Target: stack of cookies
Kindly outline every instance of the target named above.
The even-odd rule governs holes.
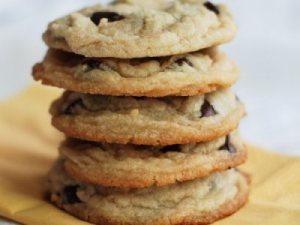
[[[215,46],[233,40],[236,29],[227,7],[200,0],[118,0],[106,6],[98,5],[84,9],[50,23],[43,37],[45,42],[50,48],[43,62],[36,64],[33,70],[33,77],[45,84],[63,88],[67,90],[51,107],[52,123],[56,128],[64,133],[67,137],[60,147],[60,156],[49,174],[49,189],[52,201],[59,207],[79,218],[97,224],[130,224],[141,225],[206,224],[211,223],[235,212],[246,203],[249,188],[247,176],[235,168],[245,162],[247,153],[236,129],[245,112],[243,104],[239,100],[228,88],[237,80],[239,72],[236,64]]]

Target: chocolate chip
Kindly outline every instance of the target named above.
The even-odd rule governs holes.
[[[85,107],[81,98],[79,98],[77,99],[72,102],[66,107],[62,110],[62,113],[66,115],[70,115],[74,114],[76,110],[74,110],[78,107],[85,108]]]
[[[163,153],[172,152],[180,152],[181,150],[180,145],[168,145],[170,146],[165,146],[159,149],[159,151]]]
[[[218,15],[220,14],[220,12],[217,6],[212,3],[208,1],[207,0],[204,4],[205,7],[209,10],[213,12]]]
[[[87,67],[85,71],[86,72],[88,72],[95,69],[99,69],[100,65],[101,65],[101,61],[100,60],[92,59],[87,59],[83,60],[81,64],[84,65],[88,66]]]
[[[226,150],[231,153],[235,153],[237,151],[235,147],[233,145],[230,140],[230,136],[228,136],[230,135],[226,136],[225,144],[218,149],[221,150]]]
[[[180,58],[175,61],[175,63],[176,63],[180,66],[181,66],[185,63],[192,67],[193,66],[192,62],[190,62],[187,58],[183,57],[184,58]]]
[[[236,95],[235,96],[236,101],[241,102],[239,97]]]
[[[205,99],[204,103],[201,108],[201,118],[206,117],[208,117],[216,115],[217,113],[213,106],[206,100]]]
[[[95,14],[94,12],[90,18],[94,24],[98,26],[101,20],[101,19],[105,18],[108,19],[108,22],[113,22],[121,20],[125,18],[124,16],[117,14],[119,13],[111,12],[95,12]]]
[[[86,59],[88,60],[84,60],[82,64],[84,64],[88,66],[88,67],[92,69],[96,69],[99,68],[99,67],[101,63],[101,61],[92,59]]]
[[[81,201],[78,197],[77,195],[77,191],[79,187],[79,185],[69,185],[71,186],[66,186],[63,191],[63,195],[64,199],[63,198],[64,203],[70,204],[81,203]]]

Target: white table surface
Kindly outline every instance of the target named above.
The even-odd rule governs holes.
[[[221,48],[226,50],[232,58],[236,59],[240,66],[242,72],[240,81],[234,88],[247,107],[248,115],[241,124],[241,133],[246,140],[262,146],[285,154],[300,155],[300,134],[299,130],[300,124],[300,59],[299,55],[300,45],[300,18],[299,14],[300,6],[300,1],[294,0],[264,1],[254,0],[250,1],[224,0],[232,8],[240,28],[239,34],[234,42]],[[31,66],[43,57],[46,49],[40,37],[48,21],[69,11],[94,2],[100,2],[96,0],[76,1],[67,0],[63,1],[54,0],[50,1],[27,0],[29,1],[14,0],[8,1],[0,0],[0,27],[1,31],[0,38],[0,66],[1,70],[0,77],[0,100],[13,95],[33,81],[30,76]],[[12,224],[4,222],[0,218],[0,225]]]

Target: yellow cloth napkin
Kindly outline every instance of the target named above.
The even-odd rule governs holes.
[[[49,103],[61,93],[56,89],[36,85],[29,88],[20,94],[0,104],[0,215],[25,224],[36,225],[80,225],[89,224],[73,217],[51,205],[45,199],[45,188],[44,184],[46,174],[57,154],[57,146],[62,137],[60,133],[51,127],[48,113]],[[249,202],[246,207],[236,214],[217,223],[219,225],[281,225],[285,224],[294,225],[300,225],[300,159],[295,157],[289,157],[265,151],[249,145],[249,161],[241,168],[252,174],[252,189]]]

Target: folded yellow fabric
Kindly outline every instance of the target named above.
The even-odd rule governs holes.
[[[51,101],[61,93],[56,89],[36,85],[29,88],[19,95],[0,104],[0,215],[25,224],[36,225],[83,225],[88,223],[79,220],[58,209],[47,202],[45,196],[45,176],[57,154],[57,147],[62,135],[51,127],[48,112],[48,108]],[[249,204],[236,214],[217,223],[219,225],[255,225],[259,224],[268,225],[280,225],[284,224],[295,225],[300,225],[300,158],[279,155],[249,145],[249,161],[241,168],[252,175],[252,189]]]

